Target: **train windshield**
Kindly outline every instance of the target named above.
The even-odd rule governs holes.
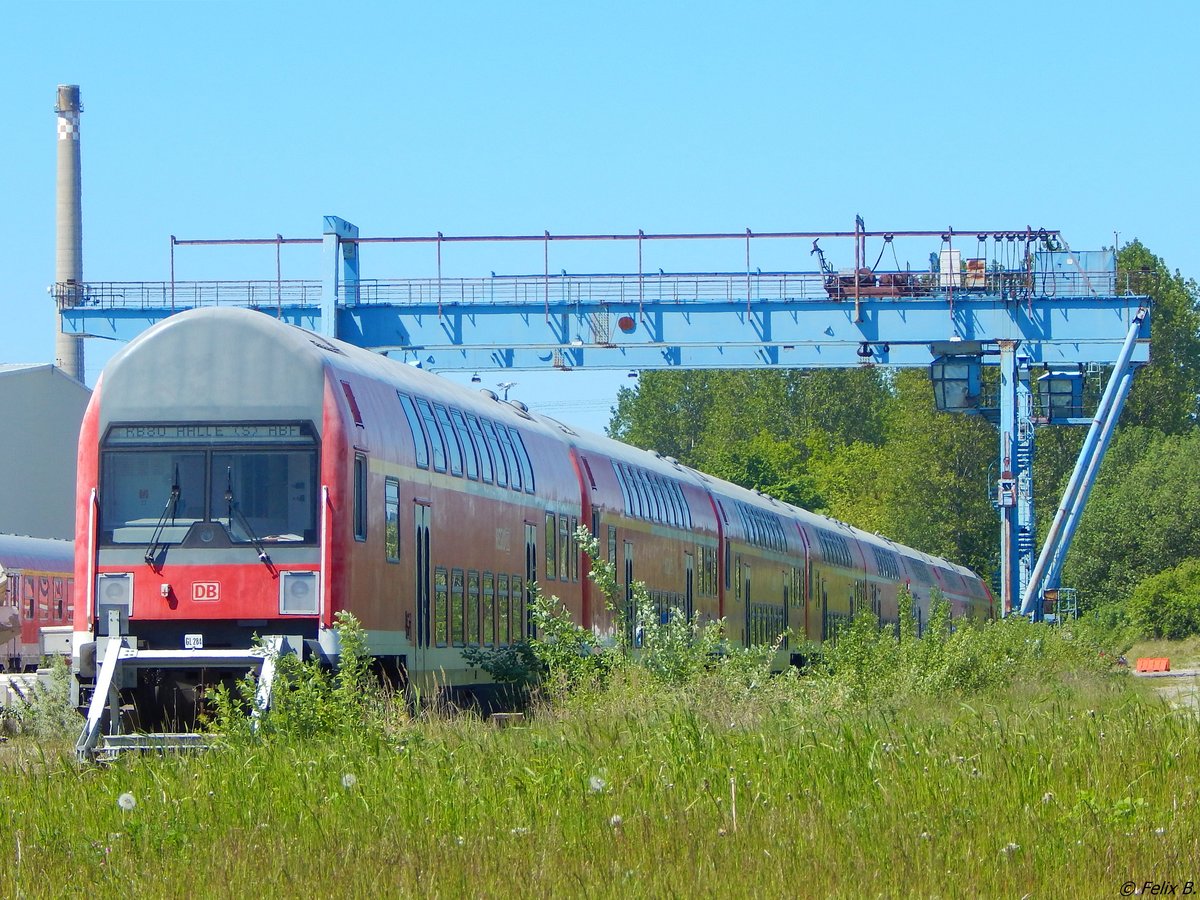
[[[110,544],[172,545],[186,542],[196,522],[219,523],[232,543],[316,543],[317,453],[309,430],[297,427],[282,438],[273,434],[264,435],[275,445],[250,445],[247,440],[265,426],[242,426],[228,435],[223,429],[207,446],[161,446],[167,440],[152,434],[157,446],[133,446],[134,441],[125,437],[133,428],[114,428],[104,444],[99,492],[101,541]],[[177,432],[169,427],[161,432],[173,438]],[[192,433],[179,429],[185,438]]]

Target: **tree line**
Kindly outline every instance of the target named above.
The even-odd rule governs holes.
[[[988,577],[998,570],[998,518],[992,502],[998,444],[996,428],[982,416],[937,412],[928,370],[864,367],[845,370],[664,370],[644,372],[635,387],[620,390],[608,429],[610,436],[675,457],[687,465],[968,566]],[[1194,279],[1185,278],[1136,240],[1118,250],[1118,268],[1137,292],[1151,297],[1151,365],[1140,368],[1064,567],[1062,586],[1076,587],[1084,608],[1101,608],[1151,634],[1200,632],[1200,561],[1200,530],[1200,292]],[[1053,516],[1083,440],[1084,428],[1056,426],[1037,429],[1033,464],[1039,544]],[[1106,371],[1092,385],[1102,387]]]

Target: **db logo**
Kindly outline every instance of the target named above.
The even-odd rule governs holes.
[[[218,601],[220,598],[220,584],[217,582],[194,582],[192,586],[192,601]]]

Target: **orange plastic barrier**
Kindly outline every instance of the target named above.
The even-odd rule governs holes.
[[[1165,672],[1170,671],[1169,658],[1165,657],[1143,657],[1136,660],[1136,672]]]

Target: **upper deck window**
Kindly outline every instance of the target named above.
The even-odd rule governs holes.
[[[445,438],[438,426],[433,409],[428,401],[423,398],[417,398],[416,402],[420,411],[422,420],[430,439],[434,468],[437,472],[445,472],[447,468],[447,460],[448,452]]]
[[[413,437],[414,443],[416,464],[422,468],[429,468],[430,461],[427,437],[423,423],[412,399],[407,395],[397,392],[408,424]]]
[[[437,421],[445,438],[449,453],[450,467],[451,474],[457,476],[463,476],[463,449],[447,408],[439,403],[435,403],[434,408]]]
[[[470,433],[475,445],[478,450],[482,481],[489,484],[493,482],[493,464],[491,451],[478,418],[472,414],[468,414],[466,417]]]

